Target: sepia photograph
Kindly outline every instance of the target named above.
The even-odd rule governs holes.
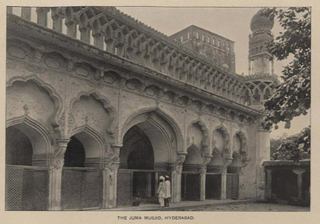
[[[21,6],[6,7],[5,166],[5,211],[103,211],[107,213],[122,211],[188,211],[175,216],[165,216],[160,213],[149,213],[145,216],[120,214],[117,220],[194,220],[193,212],[270,212],[310,212],[311,190],[310,162],[311,154],[311,6],[271,7],[174,6]]]

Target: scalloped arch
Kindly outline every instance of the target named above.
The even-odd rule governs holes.
[[[58,118],[60,115],[62,111],[63,107],[63,101],[60,95],[55,91],[54,87],[49,84],[45,82],[35,75],[31,75],[29,76],[24,77],[22,76],[18,76],[14,77],[7,81],[6,86],[7,87],[9,87],[13,85],[13,83],[18,81],[23,82],[31,81],[35,83],[37,85],[45,89],[49,94],[50,98],[52,98],[54,102],[55,108],[55,113],[53,113],[52,118],[52,124],[54,127],[58,127],[59,126],[58,122]]]
[[[190,129],[193,124],[198,124],[200,126],[203,133],[204,141],[202,142],[204,142],[203,146],[206,153],[209,154],[209,131],[204,122],[199,118],[199,119],[192,121],[189,125],[187,129],[188,130]]]
[[[224,135],[224,139],[225,145],[223,151],[223,152],[227,151],[225,152],[230,152],[230,135],[226,127],[222,124],[220,125],[213,130],[212,135],[212,139],[214,142],[214,136],[215,132],[220,131],[218,130],[222,131],[223,135]],[[215,146],[213,143],[213,150],[215,150]],[[216,151],[218,151],[217,149]]]
[[[110,122],[107,126],[108,130],[106,131],[111,134],[114,133],[115,129],[116,117],[116,110],[115,108],[106,97],[102,96],[98,91],[94,90],[89,90],[91,91],[83,91],[79,93],[78,94],[75,98],[73,98],[70,102],[69,108],[72,108],[73,104],[78,101],[80,101],[81,96],[88,96],[92,95],[95,99],[101,102],[106,110],[109,112],[110,118]]]

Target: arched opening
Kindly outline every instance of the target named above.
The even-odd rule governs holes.
[[[232,156],[233,159],[231,164],[228,166],[227,171],[227,181],[226,198],[229,199],[238,199],[239,195],[239,174],[242,162],[241,163],[241,158],[239,154],[236,152],[234,152]]]
[[[46,167],[47,152],[49,151],[47,142],[39,131],[25,123],[19,123],[9,127],[6,130],[6,182],[5,180],[6,188],[6,211],[15,211],[20,210],[25,211],[46,210],[47,205],[48,175]],[[26,121],[29,121],[27,117]]]
[[[154,169],[154,154],[152,144],[148,136],[142,129],[137,126],[134,126],[128,130],[124,137],[123,146],[120,151],[120,169],[127,169],[131,171],[132,175],[132,196],[141,198],[145,202],[150,202],[155,201],[156,197],[155,174],[153,171]]]
[[[196,201],[200,200],[200,175],[199,170],[200,166],[203,162],[203,160],[201,156],[201,152],[199,150],[196,146],[192,145],[192,146],[188,148],[187,152],[188,152],[186,159],[183,164],[183,169],[181,181],[181,199],[184,200],[192,201]]]
[[[64,158],[64,166],[62,174],[61,199],[61,205],[63,210],[73,210],[93,208],[98,208],[101,206],[103,182],[102,181],[102,174],[100,168],[100,161],[102,154],[102,147],[100,142],[92,134],[92,129],[85,129],[73,135],[68,143]]]
[[[176,150],[177,146],[177,142],[175,134],[173,130],[166,120],[156,112],[150,112],[137,115],[126,124],[124,129],[125,133],[123,139],[123,145],[120,150],[120,164],[118,174],[117,187],[117,205],[131,205],[135,197],[139,197],[141,203],[158,203],[157,194],[158,182],[159,176],[170,175],[170,164],[173,160],[172,155],[172,151]]]
[[[206,181],[206,187],[205,185],[206,191],[206,199],[221,199],[221,167],[223,166],[223,162],[222,155],[219,151],[215,150],[212,153],[212,158],[210,162],[207,166]]]
[[[8,127],[6,130],[6,165],[18,165],[31,166],[32,164],[32,157],[33,151],[32,144],[28,136],[21,131],[15,127]]]
[[[64,161],[64,166],[67,167],[84,167],[85,165],[85,152],[84,148],[82,144],[77,138],[73,136],[68,144],[65,154]]]

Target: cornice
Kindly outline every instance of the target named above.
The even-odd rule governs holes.
[[[21,39],[26,40],[40,44],[48,48],[52,48],[51,51],[59,51],[63,54],[69,54],[65,58],[75,57],[75,54],[80,60],[78,61],[87,61],[95,67],[103,69],[106,67],[106,63],[112,67],[125,73],[129,72],[137,76],[141,77],[141,75],[156,82],[160,82],[162,86],[168,86],[168,88],[178,89],[189,94],[193,95],[198,98],[214,104],[218,104],[223,105],[228,108],[232,108],[255,116],[261,113],[251,108],[210,92],[201,89],[168,76],[149,68],[142,66],[131,61],[100,49],[76,39],[57,32],[53,30],[39,26],[31,22],[21,19],[16,16],[9,15],[8,18],[9,25],[8,26],[8,35],[12,34],[15,36],[21,37]]]

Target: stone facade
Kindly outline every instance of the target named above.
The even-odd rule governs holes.
[[[183,199],[205,200],[213,188],[205,182],[215,183],[218,179],[217,191],[210,194],[219,199],[230,198],[232,193],[237,198],[264,198],[264,173],[262,167],[263,161],[269,160],[269,132],[262,129],[260,123],[263,113],[247,105],[248,95],[252,94],[246,83],[246,78],[227,70],[210,58],[184,46],[112,7],[36,8],[37,23],[30,21],[32,10],[23,6],[21,17],[8,13],[7,52],[7,133],[13,133],[7,136],[7,170],[11,171],[22,165],[21,169],[33,169],[33,177],[36,181],[36,170],[45,171],[49,181],[43,183],[47,188],[43,210],[54,210],[95,207],[102,208],[111,208],[131,201],[135,192],[142,193],[146,200],[154,195],[154,189],[161,174],[169,175],[172,182],[172,203],[178,203]],[[27,146],[32,153],[29,163],[15,162],[13,152],[20,152]],[[84,157],[81,167],[64,167],[66,160],[73,155],[79,156],[82,149]],[[15,195],[13,190],[7,192],[7,203],[13,203],[10,197]],[[49,11],[52,19],[52,29],[47,27]],[[13,179],[8,175],[8,189],[16,189],[11,186]],[[77,202],[72,192],[80,192],[81,196]],[[143,187],[135,183],[138,179],[147,182]],[[71,154],[71,144],[80,146]],[[22,144],[14,144],[15,141],[26,141]],[[196,184],[189,181],[196,180]]]

